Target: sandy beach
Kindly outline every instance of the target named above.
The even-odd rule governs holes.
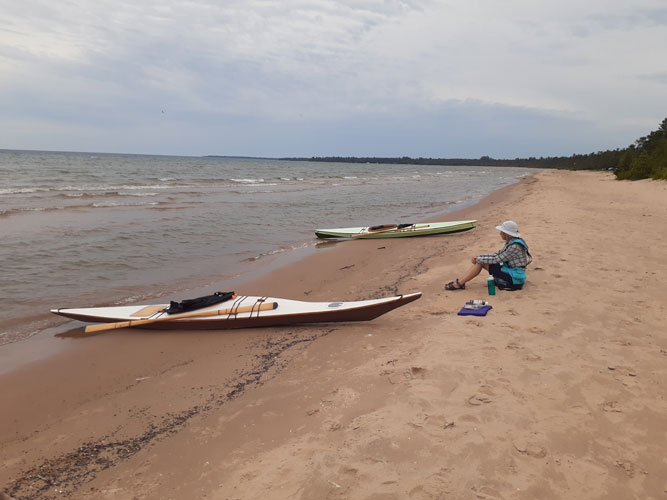
[[[370,322],[214,332],[120,330],[79,339],[68,349],[0,376],[0,492],[12,499],[353,499],[357,500],[496,499],[667,499],[667,260],[667,182],[618,182],[611,173],[544,171],[498,191],[475,206],[453,213],[449,219],[479,219],[476,230],[448,236],[327,243],[315,254],[238,288],[237,293],[307,300],[358,300],[421,291],[423,298]],[[444,291],[443,284],[464,273],[473,255],[495,251],[503,245],[494,227],[508,218],[517,221],[534,257],[524,290],[487,296],[485,277],[480,276],[463,291]],[[486,317],[463,317],[456,314],[468,299],[488,299],[493,307]]]

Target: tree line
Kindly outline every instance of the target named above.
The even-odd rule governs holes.
[[[658,130],[651,132],[648,136],[642,137],[627,148],[566,156],[554,157],[499,159],[483,156],[478,159],[462,158],[413,158],[405,156],[401,157],[342,157],[336,156],[301,158],[281,158],[285,160],[331,162],[425,165],[460,166],[515,166],[533,168],[543,168],[577,170],[613,170],[618,179],[637,179],[650,178],[667,180],[667,117],[659,126]]]
[[[658,130],[652,132],[648,135],[637,140],[635,143],[624,150],[615,171],[617,178],[622,179],[637,179],[650,178],[667,180],[667,118],[661,122]]]

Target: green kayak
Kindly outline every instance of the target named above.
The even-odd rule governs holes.
[[[386,238],[409,237],[453,233],[470,230],[476,226],[477,220],[468,220],[466,221],[457,221],[408,224],[392,224],[364,227],[341,228],[331,229],[319,229],[314,232],[318,238],[344,238],[365,239]]]

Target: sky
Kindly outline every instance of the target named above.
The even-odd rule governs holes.
[[[355,156],[454,158],[566,156],[626,147],[652,131],[667,117],[667,1],[655,0],[217,0],[0,0],[0,149],[18,149],[180,155],[226,155],[270,157]]]

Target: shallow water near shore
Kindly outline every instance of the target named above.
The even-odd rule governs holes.
[[[328,245],[315,238],[314,229],[431,220],[475,201],[533,171],[521,168],[356,164],[206,157],[176,157],[87,153],[5,151],[0,151],[0,273],[3,281],[0,296],[5,307],[0,322],[0,345],[17,341],[63,322],[47,312],[49,308],[90,306],[155,300],[179,292],[209,287],[217,289],[231,287],[240,280],[308,252],[324,250]]]

